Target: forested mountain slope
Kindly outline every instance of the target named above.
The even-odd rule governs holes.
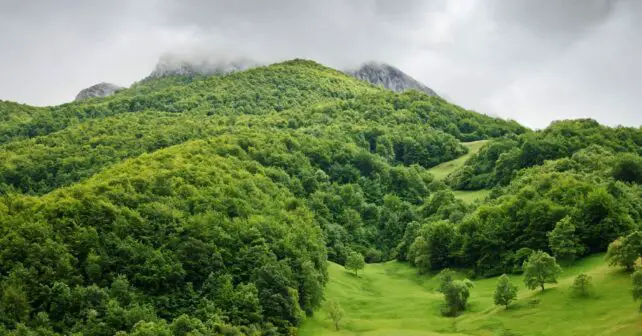
[[[546,234],[563,221],[576,226],[577,257],[604,250],[611,240],[635,230],[642,215],[637,129],[609,129],[589,121],[567,122],[575,126],[557,131],[532,132],[514,122],[478,114],[417,91],[397,93],[376,87],[311,61],[295,60],[223,75],[150,77],[109,97],[89,99],[53,107],[37,108],[0,101],[0,311],[0,333],[14,335],[261,335],[292,334],[321,304],[328,260],[342,264],[356,251],[368,262],[405,260],[422,272],[462,266],[478,277],[519,270],[524,257],[534,250],[551,250]],[[456,172],[446,182],[434,178],[428,169],[468,153],[462,142],[488,140],[482,149],[467,161],[464,172],[491,152],[515,151],[531,154],[532,142],[547,144],[549,138],[565,140],[552,154],[511,166],[511,178],[498,183],[490,179],[479,186],[497,186],[483,202],[466,203],[456,198],[447,183],[456,184],[460,177],[496,171],[485,166],[472,174]],[[608,135],[606,142],[590,136],[584,125]],[[541,165],[544,159],[559,159]]]
[[[221,76],[149,78],[111,96],[38,109],[2,101],[0,181],[0,255],[1,323],[7,331],[94,335],[184,334],[177,330],[190,330],[196,334],[265,334],[294,332],[303,319],[319,306],[327,276],[325,259],[343,262],[350,251],[360,251],[370,261],[391,260],[408,223],[420,217],[415,210],[434,192],[446,190],[445,184],[435,181],[425,169],[467,153],[461,142],[526,132],[519,124],[468,112],[439,98],[412,91],[400,94],[378,88],[310,61],[296,60]]]

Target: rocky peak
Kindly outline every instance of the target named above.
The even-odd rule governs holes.
[[[433,90],[416,80],[397,68],[384,63],[372,62],[368,62],[355,69],[343,71],[347,74],[356,78],[370,83],[374,85],[382,86],[393,91],[398,92],[414,89],[425,93],[431,96],[438,96]]]
[[[101,97],[105,97],[113,95],[117,91],[124,88],[119,86],[109,83],[102,82],[102,83],[97,84],[82,90],[76,95],[75,101],[78,101],[92,98]]]
[[[242,58],[235,58],[198,55],[163,54],[160,58],[154,70],[147,78],[154,78],[168,76],[184,76],[207,75],[222,75],[234,72],[241,71],[260,65],[252,60]]]

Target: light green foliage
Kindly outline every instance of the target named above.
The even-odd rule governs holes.
[[[509,277],[504,273],[499,279],[494,294],[494,301],[495,305],[502,305],[508,308],[509,304],[517,298],[518,288],[517,286],[511,283]]]
[[[574,295],[580,297],[586,297],[591,295],[593,286],[592,283],[592,277],[584,273],[580,273],[574,280],[571,288]]]
[[[336,331],[340,330],[342,320],[343,320],[345,313],[341,306],[337,300],[332,299],[327,301],[325,305],[325,309],[328,315],[332,321]]]
[[[626,268],[628,270],[632,272],[635,261],[642,255],[642,232],[636,230],[625,237],[621,237],[612,242],[608,247],[606,258],[611,266],[621,266]]]
[[[542,251],[535,251],[523,265],[524,277],[524,282],[527,288],[534,289],[540,287],[543,292],[545,283],[557,283],[557,279],[562,270],[560,266],[556,262],[555,258]]]
[[[352,251],[348,256],[346,260],[346,268],[352,271],[356,275],[358,275],[358,271],[364,268],[365,266],[364,256],[357,252]]]

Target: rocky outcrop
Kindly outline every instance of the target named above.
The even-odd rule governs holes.
[[[117,91],[124,88],[113,84],[104,82],[92,86],[88,88],[84,89],[77,94],[75,101],[85,100],[86,99],[100,97],[105,97],[113,95]]]
[[[153,71],[147,78],[154,78],[168,76],[223,75],[234,72],[242,71],[260,65],[252,60],[241,58],[228,58],[204,56],[183,55],[173,54],[166,54],[161,56]]]
[[[420,91],[432,96],[437,96],[437,94],[430,88],[416,80],[397,68],[387,64],[374,62],[368,62],[356,69],[343,71],[347,74],[356,78],[370,83],[374,85],[380,86],[396,92],[400,92],[413,89]]]

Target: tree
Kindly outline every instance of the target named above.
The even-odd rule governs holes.
[[[357,252],[352,251],[348,256],[346,262],[346,268],[354,272],[355,275],[358,276],[358,270],[363,269],[365,266],[364,256]]]
[[[549,245],[555,257],[561,259],[573,260],[577,256],[584,252],[585,248],[580,242],[579,238],[576,233],[576,226],[571,217],[567,216],[558,222],[553,230],[548,235],[549,241]]]
[[[511,283],[508,276],[504,273],[499,279],[494,295],[494,301],[496,305],[504,305],[507,309],[510,303],[510,302],[516,299],[518,290],[517,286]]]
[[[632,275],[632,296],[634,301],[642,300],[642,270],[636,270]],[[642,302],[639,309],[640,312],[642,312]]]
[[[534,289],[540,286],[543,292],[545,283],[557,283],[557,277],[561,272],[561,267],[557,264],[556,259],[545,252],[541,251],[538,251],[533,253],[523,265],[524,275],[524,281],[528,289]]]
[[[438,290],[439,292],[444,293],[449,285],[454,281],[455,273],[455,272],[450,269],[445,269],[440,272],[438,278],[439,276],[440,284]]]
[[[624,266],[628,271],[632,271],[635,261],[640,255],[642,251],[642,232],[636,231],[625,237],[621,237],[609,244],[606,257],[607,260],[611,266]]]
[[[589,296],[591,291],[592,285],[592,277],[584,273],[580,273],[575,279],[571,287],[573,294],[577,296],[584,297]]]
[[[447,284],[443,292],[446,304],[447,310],[443,313],[448,316],[455,316],[460,312],[465,310],[467,305],[467,301],[470,295],[470,290],[468,290],[474,286],[470,280],[467,279],[463,280],[454,280]]]
[[[344,316],[344,312],[340,305],[338,301],[337,301],[333,299],[327,302],[325,306],[325,309],[333,323],[337,332],[340,328],[340,324]]]

